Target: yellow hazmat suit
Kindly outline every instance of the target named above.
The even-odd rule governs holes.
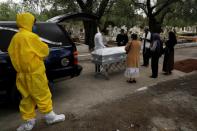
[[[17,15],[17,25],[19,29],[19,32],[15,34],[11,41],[10,45],[8,49],[8,52],[10,56],[12,63],[14,67],[17,72],[16,83],[17,88],[21,94],[22,95],[22,99],[19,106],[22,117],[24,120],[28,120],[34,118],[35,118],[35,106],[37,105],[39,110],[43,113],[48,113],[52,110],[52,106],[51,93],[48,86],[48,81],[45,72],[44,58],[49,55],[49,49],[47,45],[48,44],[43,43],[37,35],[32,32],[32,28],[34,24],[35,19],[33,15],[29,13],[23,13]]]

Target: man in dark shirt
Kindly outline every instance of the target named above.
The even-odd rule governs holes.
[[[116,40],[118,46],[125,46],[128,42],[128,38],[127,34],[124,33],[124,29],[121,29],[121,33],[117,35]]]

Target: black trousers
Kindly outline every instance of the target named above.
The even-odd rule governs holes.
[[[144,66],[148,66],[149,65],[150,53],[150,49],[149,48],[145,48],[144,50],[143,48],[143,64]]]
[[[158,66],[159,60],[159,56],[152,56],[151,61],[152,77],[156,78],[158,75]]]
[[[95,72],[97,73],[101,72],[100,67],[100,65],[99,64],[95,64]]]

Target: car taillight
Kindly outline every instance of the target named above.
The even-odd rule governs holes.
[[[78,63],[78,52],[76,51],[73,53],[74,57],[74,64],[77,65]]]
[[[69,60],[67,58],[63,58],[61,61],[61,65],[63,66],[67,66],[69,64]]]

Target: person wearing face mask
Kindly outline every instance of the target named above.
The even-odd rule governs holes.
[[[152,75],[149,77],[153,78],[157,78],[158,76],[158,71],[159,59],[163,53],[163,44],[161,40],[160,35],[159,33],[153,33],[152,36],[152,41],[150,46],[151,56],[151,63]]]
[[[144,32],[142,39],[142,43],[143,57],[143,65],[140,66],[143,66],[148,67],[149,63],[150,55],[150,46],[151,38],[151,34],[148,27],[145,27]]]
[[[128,37],[124,30],[125,29],[121,29],[120,31],[120,35],[119,33],[116,38],[117,46],[125,46],[128,42]]]
[[[12,63],[17,73],[16,78],[16,85],[18,89],[22,96],[19,107],[24,123],[20,125],[17,129],[17,131],[30,131],[35,126],[36,118],[35,120],[36,115],[35,108],[37,106],[40,112],[44,114],[44,118],[48,124],[52,124],[58,122],[65,121],[65,115],[63,114],[58,115],[53,111],[52,100],[51,98],[52,96],[48,86],[48,82],[45,71],[44,59],[48,56],[49,52],[49,48],[45,43],[40,40],[39,36],[32,32],[33,26],[35,23],[35,19],[33,15],[29,13],[22,13],[17,15],[16,23],[20,31],[14,35],[9,46],[8,51]]]
[[[94,37],[94,41],[95,45],[94,50],[103,49],[101,48],[106,48],[105,43],[104,45],[104,40],[103,33],[104,32],[100,31],[100,27],[97,27],[97,32]]]
[[[169,75],[171,74],[173,69],[174,69],[174,47],[177,43],[177,41],[176,36],[174,32],[170,31],[168,35],[168,40],[165,44],[166,46],[164,52],[164,57],[163,66],[163,70],[165,73],[163,74],[168,75]]]
[[[139,77],[139,69],[140,55],[141,43],[137,38],[137,33],[136,35],[135,33],[131,35],[131,41],[129,41],[125,47],[125,51],[127,52],[126,65],[126,69],[124,74],[127,79],[127,82],[130,83],[136,83],[136,78]]]

